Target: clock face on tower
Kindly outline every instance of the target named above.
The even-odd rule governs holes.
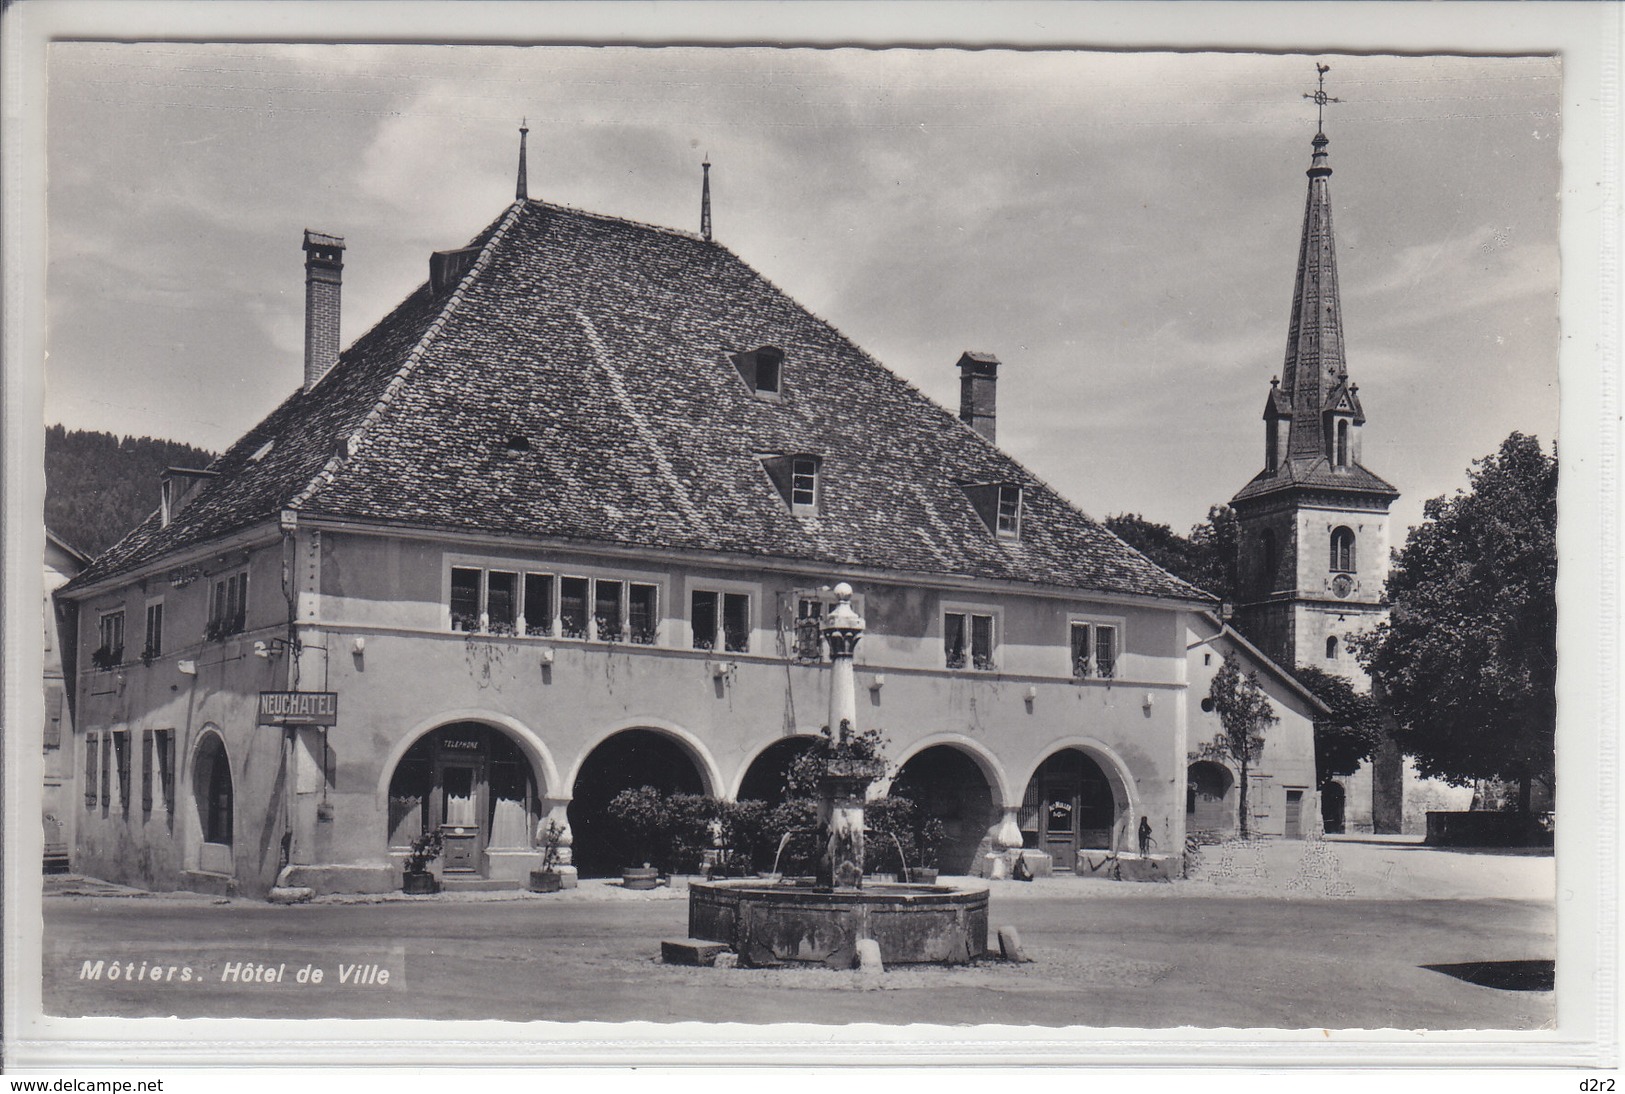
[[[1347,598],[1353,590],[1353,580],[1348,574],[1339,574],[1332,580],[1332,589],[1335,595],[1341,598]]]

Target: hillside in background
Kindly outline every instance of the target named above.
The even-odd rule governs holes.
[[[169,466],[203,468],[215,459],[215,454],[186,444],[146,437],[119,437],[109,433],[72,430],[54,424],[47,427],[45,441],[46,496],[45,501],[45,526],[69,545],[93,557],[115,543],[158,507],[161,473]]]

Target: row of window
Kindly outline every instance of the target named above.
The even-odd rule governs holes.
[[[452,567],[448,610],[453,631],[502,635],[518,635],[653,645],[659,640],[660,590],[656,584],[616,578],[593,578],[494,568]],[[696,589],[691,594],[690,617],[694,649],[749,652],[751,625],[750,594]]]
[[[102,817],[110,816],[115,809],[128,820],[132,803],[131,734],[127,729],[86,734],[84,758],[84,803],[87,811],[100,810]],[[165,816],[174,816],[175,731],[171,729],[141,730],[142,772],[141,801],[143,819],[150,818],[157,804],[161,803]]]
[[[211,587],[209,613],[204,637],[214,639],[240,633],[245,629],[248,574],[243,571],[217,579]],[[98,646],[92,654],[92,665],[99,669],[111,669],[125,662],[125,613],[123,608],[101,613],[98,619]],[[146,604],[144,638],[139,658],[146,663],[163,655],[164,646],[164,601],[156,598]]]
[[[448,603],[451,630],[458,632],[559,638],[660,645],[660,588],[657,584],[616,578],[593,578],[497,568],[453,566]],[[698,650],[748,653],[752,645],[751,593],[697,588],[689,593],[690,646]],[[944,662],[945,668],[996,671],[997,620],[995,614],[950,609],[943,614]],[[1081,621],[1070,623],[1070,666],[1073,677],[1109,679],[1116,675],[1119,646],[1119,624]],[[796,613],[789,655],[798,662],[816,663],[825,659],[822,624],[834,601],[828,593],[796,593]]]

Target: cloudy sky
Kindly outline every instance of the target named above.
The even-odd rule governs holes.
[[[1330,63],[1326,125],[1349,364],[1366,409],[1365,463],[1399,487],[1398,529],[1419,521],[1423,499],[1456,489],[1467,466],[1513,430],[1556,436],[1560,65],[1554,58],[879,50],[55,43],[49,61],[49,310],[46,421],[224,447],[299,385],[302,366],[302,228],[346,237],[343,341],[359,336],[426,276],[429,252],[462,245],[512,200],[519,119],[530,121],[530,195],[602,213],[697,231],[701,158],[710,155],[717,240],[941,404],[957,407],[956,358],[967,348],[999,355],[999,442],[1092,515],[1134,511],[1184,531],[1262,466],[1262,410],[1270,378],[1281,370],[1314,122],[1314,61]]]

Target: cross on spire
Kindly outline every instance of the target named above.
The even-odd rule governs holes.
[[[1317,104],[1317,131],[1323,131],[1323,116],[1324,106],[1329,103],[1338,103],[1342,100],[1327,95],[1324,88],[1324,76],[1330,70],[1330,66],[1317,63],[1318,83],[1317,91],[1310,93],[1304,93],[1302,97],[1306,99],[1311,99]]]

